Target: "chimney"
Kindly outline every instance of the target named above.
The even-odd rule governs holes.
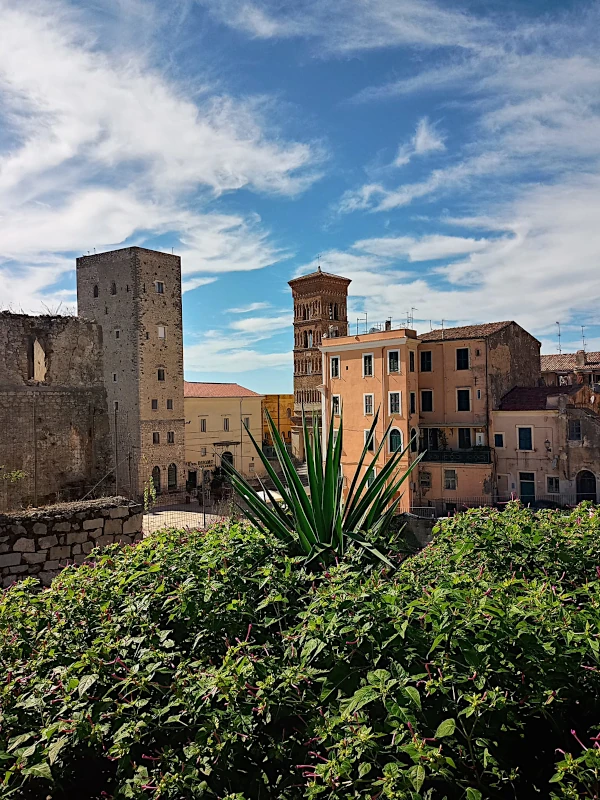
[[[385,322],[385,331],[390,331],[392,328],[392,323],[391,319],[387,319]]]
[[[584,367],[586,364],[586,354],[584,350],[578,350],[576,354],[576,366],[579,368]]]

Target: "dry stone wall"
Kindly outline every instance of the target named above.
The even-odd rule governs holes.
[[[142,506],[120,496],[84,502],[68,503],[9,514],[0,514],[0,579],[4,588],[18,580],[31,575],[37,576],[43,585],[47,586],[61,569],[70,564],[80,564],[87,560],[93,550],[114,543],[131,544],[142,538]]]

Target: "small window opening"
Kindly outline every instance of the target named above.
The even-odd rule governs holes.
[[[94,285],[93,290],[93,296],[94,298],[98,298],[99,296],[99,290],[98,285]]]
[[[111,282],[110,293],[112,295],[116,295],[117,293],[117,289],[115,281]]]

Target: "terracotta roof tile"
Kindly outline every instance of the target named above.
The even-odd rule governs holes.
[[[544,410],[548,408],[547,402],[549,397],[554,397],[565,394],[575,394],[582,389],[582,385],[572,385],[574,386],[532,387],[515,387],[501,399],[499,410],[504,411],[517,411]]]
[[[238,397],[262,397],[260,395],[235,383],[222,383],[192,382],[184,381],[184,397],[209,398]]]
[[[575,370],[578,367],[576,361],[577,357],[577,353],[564,353],[560,354],[541,355],[541,372],[566,372]],[[582,369],[596,367],[600,369],[600,352],[585,352],[585,365]]]
[[[434,330],[419,336],[419,340],[426,342],[468,339],[484,338],[500,331],[512,324],[512,321],[503,321],[481,324],[447,328]]]

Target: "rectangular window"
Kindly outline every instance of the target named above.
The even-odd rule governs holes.
[[[117,382],[117,374],[115,373],[114,372],[112,376],[113,382]]]
[[[559,478],[555,477],[547,476],[547,494],[559,494]]]
[[[431,488],[431,472],[421,472],[419,476],[419,484],[422,489],[427,489]]]
[[[364,430],[364,440],[367,445],[367,450],[373,453],[374,449],[374,435],[368,430]]]
[[[410,413],[412,414],[416,414],[416,393],[414,392],[410,392]]]
[[[415,353],[412,349],[409,352],[409,371],[414,373],[415,369]]]
[[[517,427],[518,441],[518,450],[533,451],[533,435],[531,427]]]
[[[398,350],[388,351],[388,373],[397,373],[400,371],[399,352]]]
[[[166,328],[163,326],[157,326],[157,334],[159,339],[165,339],[166,337]]]
[[[207,448],[206,447],[202,447],[200,450],[201,457],[202,456],[206,456],[207,452]]]
[[[158,381],[163,382],[165,381],[165,372],[164,368],[159,368],[157,371],[157,375]]]
[[[153,432],[152,437],[153,444],[160,444],[160,433],[158,432]]]
[[[470,389],[457,389],[457,411],[470,411]]]
[[[173,431],[168,431],[167,434],[167,443],[170,444],[174,444],[175,442],[175,432]]]
[[[160,294],[164,294],[164,283],[160,281],[155,281],[156,292]]]
[[[363,354],[363,377],[373,377],[373,354]]]
[[[494,444],[495,448],[504,448],[504,433],[495,433],[494,436]]]
[[[244,421],[244,426],[249,429],[250,425],[250,418],[248,417],[244,417],[243,423]]]
[[[201,418],[200,421],[200,432],[201,432],[205,433],[207,429],[207,422],[206,418]]]
[[[433,390],[421,390],[421,401],[420,405],[422,413],[427,412],[433,412]]]
[[[118,401],[114,401],[114,410],[117,411],[118,411],[119,407],[119,405]]]
[[[167,399],[166,404],[167,411],[168,410],[173,410],[173,401],[172,399]]]
[[[471,428],[458,428],[458,443],[459,449],[470,449],[472,445],[471,442]]]
[[[481,390],[479,389],[477,389],[476,395],[478,400],[482,399],[481,398]]]
[[[367,485],[370,486],[372,485],[376,478],[376,470],[374,467],[367,480]]]
[[[331,371],[331,378],[339,378],[340,374],[340,356],[332,356],[330,361]]]
[[[580,420],[569,420],[568,435],[568,439],[572,441],[581,441],[581,424]]]
[[[535,501],[535,473],[523,472],[519,473],[520,493],[520,500],[526,505]]]
[[[401,414],[401,392],[389,392],[389,414]]]
[[[158,410],[158,400],[156,399],[152,399],[151,402],[151,409],[154,410]]]
[[[458,348],[456,351],[456,370],[465,370],[469,369],[469,348]]]
[[[332,414],[335,415],[339,415],[340,413],[340,396],[338,395],[333,395],[332,398]]]
[[[120,338],[120,330],[116,329],[118,330],[115,330],[115,338],[118,339]]]
[[[432,372],[432,351],[421,351],[420,356],[420,372]]]
[[[229,431],[229,423],[230,421],[228,417],[225,417],[223,420],[223,430],[227,432]]]
[[[444,490],[457,490],[457,475],[456,470],[452,469],[444,469]]]
[[[364,415],[373,415],[373,401],[374,397],[373,394],[364,394]]]

